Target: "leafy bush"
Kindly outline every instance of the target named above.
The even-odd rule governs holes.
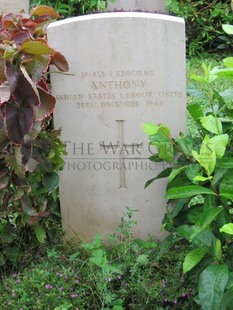
[[[163,177],[168,177],[168,183],[166,195],[168,202],[168,210],[164,219],[164,226],[171,234],[165,242],[169,242],[170,236],[176,236],[180,239],[184,238],[192,245],[192,249],[186,256],[183,263],[183,273],[199,273],[198,296],[195,301],[205,310],[212,309],[232,309],[233,299],[233,267],[232,263],[233,255],[232,239],[233,231],[233,183],[232,179],[233,167],[233,117],[232,88],[219,92],[214,86],[214,81],[219,78],[233,79],[233,57],[224,58],[224,68],[212,68],[203,64],[204,76],[192,74],[192,78],[196,81],[204,84],[208,87],[207,92],[193,89],[192,94],[203,100],[205,109],[200,103],[195,103],[188,106],[188,111],[196,123],[200,138],[181,134],[178,138],[172,139],[169,128],[164,125],[144,124],[144,130],[149,136],[152,145],[156,146],[158,153],[150,159],[156,162],[164,160],[172,165],[152,180],[148,181],[147,186],[156,179]],[[232,26],[225,25],[226,32],[233,34]]]
[[[229,0],[224,0],[220,1],[216,0],[209,1],[199,0],[194,1],[190,0],[185,1],[179,0],[169,0],[167,3],[167,9],[174,13],[176,15],[184,17],[186,24],[186,31],[188,52],[189,56],[196,56],[205,52],[232,52],[232,38],[222,34],[222,24],[231,24],[233,21],[233,16],[231,6]]]
[[[30,6],[33,7],[40,5],[47,5],[53,7],[54,9],[65,17],[69,17],[73,16],[86,14],[95,11],[99,11],[104,10],[106,5],[106,1],[104,0],[34,0],[30,1]]]
[[[63,167],[62,155],[65,149],[59,138],[60,131],[48,130],[53,110],[55,106],[55,99],[50,93],[47,81],[47,72],[50,64],[54,64],[59,70],[64,71],[68,70],[67,62],[61,54],[47,45],[45,27],[51,19],[58,18],[59,14],[49,7],[41,6],[33,10],[31,16],[19,14],[6,14],[0,17],[0,207],[0,245],[1,251],[0,266],[8,262],[14,263],[21,260],[26,248],[46,240],[46,233],[55,228],[54,219],[59,215],[57,194],[58,178],[57,171]]]

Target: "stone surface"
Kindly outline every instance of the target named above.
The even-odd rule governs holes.
[[[29,10],[29,0],[0,0],[0,13],[18,13],[22,10],[24,9],[27,13]]]
[[[134,10],[151,11],[149,12],[158,11],[165,11],[165,0],[117,0],[113,3],[111,0],[107,0],[107,7],[108,11],[113,11],[114,9],[119,10],[123,9],[126,10]]]
[[[165,201],[164,197],[166,181],[157,181],[145,190],[144,185],[146,181],[156,176],[162,169],[161,165],[149,162],[148,158],[156,151],[148,146],[148,138],[141,129],[144,122],[164,123],[171,127],[174,136],[185,131],[185,44],[184,21],[180,18],[157,14],[129,12],[131,13],[105,13],[73,18],[51,24],[48,29],[49,44],[65,55],[70,65],[70,76],[52,73],[52,89],[57,99],[57,107],[55,111],[54,118],[56,128],[62,128],[62,138],[67,145],[66,165],[60,176],[60,190],[63,224],[68,237],[77,235],[89,240],[96,233],[101,233],[105,236],[120,224],[120,219],[127,207],[137,211],[134,218],[139,222],[134,231],[136,236],[146,238],[149,233],[161,239],[164,235],[160,230],[165,210]]]

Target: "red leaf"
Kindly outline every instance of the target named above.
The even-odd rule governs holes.
[[[3,22],[3,26],[5,30],[7,30],[11,32],[11,31],[18,30],[18,28],[16,24],[11,20],[4,20]]]
[[[69,70],[69,66],[67,61],[65,57],[59,52],[55,51],[51,58],[51,64],[55,65],[58,69],[59,70],[63,72],[65,72]]]
[[[38,106],[37,105],[41,104],[40,103],[40,99],[38,91],[36,85],[29,75],[26,69],[22,64],[20,67],[21,73],[24,75],[21,77],[25,78],[25,83],[28,83],[27,87],[30,92],[29,93],[27,99],[28,97],[28,103]]]
[[[8,103],[6,106],[6,120],[7,134],[10,140],[11,141],[16,144],[22,144],[24,141],[24,137],[29,131],[31,127],[32,127],[34,114],[31,106],[25,107],[21,107],[17,106],[14,104]]]
[[[41,88],[47,92],[49,92],[49,88],[47,84],[45,79],[43,78],[39,81],[38,86],[40,86],[40,88]]]
[[[60,17],[59,13],[58,13],[52,8],[48,6],[39,6],[35,7],[32,11],[31,15],[34,16],[39,16],[48,15],[53,18],[58,18]]]
[[[22,44],[23,41],[24,43],[25,39],[30,38],[29,33],[28,35],[27,31],[18,31],[16,32],[12,35],[11,40],[15,42],[14,43],[18,45]]]
[[[10,41],[11,37],[8,31],[4,30],[3,29],[0,33],[0,41],[6,41],[4,40]]]
[[[8,61],[6,61],[6,75],[9,86],[11,93],[12,94],[13,94],[18,86],[19,74],[18,68],[14,65],[12,64]]]
[[[37,218],[34,216],[32,216],[28,218],[27,223],[30,225],[34,225],[36,222]]]
[[[42,211],[38,213],[38,216],[44,218],[45,218],[51,215],[51,212],[46,211]]]
[[[31,157],[32,153],[32,147],[31,143],[26,143],[22,145],[21,151],[22,155],[23,155],[22,160],[23,165],[26,165]]]
[[[27,30],[31,32],[30,33],[32,36],[37,27],[37,23],[36,22],[31,20],[32,19],[22,19],[22,23],[23,27],[29,29]]]
[[[35,84],[30,77],[23,66],[20,67],[21,71],[19,75],[17,88],[16,89],[13,94],[14,99],[18,104],[22,104],[22,102],[25,107],[27,106],[36,105],[36,106],[40,105],[40,99],[38,91]]]
[[[0,111],[0,128],[1,130],[4,126],[4,119],[2,114]],[[1,142],[1,141],[0,140],[0,142]]]
[[[36,23],[39,24],[44,24],[50,20],[51,18],[51,16],[49,15],[42,15],[36,18],[35,19]]]
[[[34,111],[36,120],[42,120],[49,116],[53,111],[55,106],[56,101],[55,97],[41,88],[38,88],[40,96],[41,101],[41,105],[37,108],[38,107],[34,107]]]

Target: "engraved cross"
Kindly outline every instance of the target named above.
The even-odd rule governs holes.
[[[139,143],[125,144],[124,141],[125,141],[124,136],[124,120],[116,120],[117,124],[118,134],[118,139],[117,144],[113,144],[111,143],[108,145],[105,144],[104,141],[100,144],[102,150],[103,148],[106,154],[107,154],[108,150],[109,150],[113,151],[114,155],[118,150],[119,158],[119,164],[120,170],[119,168],[120,174],[119,176],[120,180],[120,184],[119,189],[125,189],[127,188],[125,168],[125,154],[126,152],[129,156],[129,148],[134,156],[135,151],[138,154],[142,154],[138,151],[142,149],[142,144],[144,143],[137,144]]]

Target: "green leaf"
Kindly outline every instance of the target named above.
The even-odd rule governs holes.
[[[232,98],[233,96],[233,89],[231,88],[227,88],[229,89],[224,89],[226,90],[222,91],[219,93],[221,97],[226,98]]]
[[[224,69],[219,69],[217,73],[217,75],[221,77],[228,78],[232,79],[233,77],[233,68],[226,68]]]
[[[148,255],[144,254],[139,255],[136,259],[136,263],[140,265],[144,265],[144,266],[148,265],[149,262]]]
[[[16,236],[9,231],[8,230],[6,227],[2,227],[0,237],[2,246],[4,242],[5,243],[9,243],[9,244],[13,242],[15,240]]]
[[[190,74],[190,78],[194,80],[199,82],[208,84],[208,80],[205,80],[207,79],[203,77],[195,74]]]
[[[94,249],[100,248],[102,245],[102,235],[100,234],[96,234],[92,243],[85,243],[81,244],[81,247],[85,249],[90,251]]]
[[[185,199],[178,199],[174,201],[173,202],[171,208],[171,210],[169,210],[168,215],[169,219],[174,219],[172,218],[176,217],[186,204],[188,200],[187,198]]]
[[[96,265],[100,267],[104,265],[105,263],[105,259],[106,259],[104,251],[101,249],[95,249],[92,251],[92,255],[94,255],[90,258],[90,262],[91,262]]]
[[[214,179],[213,177],[212,183],[214,186],[218,184],[220,182],[227,171],[227,169],[221,168],[217,168],[219,167],[215,168]]]
[[[220,159],[224,156],[226,148],[227,145],[229,140],[229,136],[226,134],[221,135],[215,136],[209,140],[209,143],[213,145],[215,151],[216,157]]]
[[[211,69],[211,63],[208,67],[204,62],[202,65],[203,72],[204,70],[205,78],[206,80],[208,84],[209,84],[215,80],[216,78],[216,68]]]
[[[22,159],[21,147],[19,146],[15,146],[14,149],[14,155],[7,155],[6,154],[5,159],[7,163],[11,168],[11,169],[15,171],[15,172],[19,177],[24,178],[25,174],[25,168],[23,164]]]
[[[113,310],[123,310],[125,309],[121,306],[114,305],[112,309]]]
[[[187,214],[187,217],[190,223],[191,223],[195,224],[200,218],[201,217],[202,217],[204,213],[203,206],[198,207],[196,206],[192,208],[191,209]],[[193,198],[194,200],[197,196]],[[191,199],[190,203],[192,201]]]
[[[232,310],[233,308],[232,309],[233,301],[233,289],[229,289],[231,290],[228,290],[224,293],[220,307],[221,310]]]
[[[228,155],[224,155],[222,158],[217,160],[216,165],[218,167],[225,169],[233,169],[233,157],[232,157]]]
[[[229,224],[225,224],[221,229],[220,227],[220,232],[226,233],[232,235],[233,235],[233,223],[227,223]]]
[[[192,138],[188,136],[184,136],[180,135],[176,140],[176,141],[178,145],[181,149],[186,155],[190,156],[192,148],[193,148],[193,140]]]
[[[154,162],[162,162],[163,160],[157,155],[159,154],[155,154],[149,157],[150,162],[151,161]]]
[[[170,174],[172,170],[172,168],[167,168],[160,173],[154,178],[151,179],[146,182],[145,187],[146,188],[155,180],[168,177]]]
[[[144,125],[144,131],[146,128],[147,133],[149,133],[149,137],[152,145],[155,145],[158,150],[158,156],[162,159],[166,160],[167,162],[171,162],[173,161],[174,151],[169,128],[161,124],[162,125],[155,125],[150,123]]]
[[[21,45],[21,50],[26,53],[38,55],[42,55],[51,54],[53,53],[53,49],[52,49],[46,44],[39,41],[28,41],[30,42],[26,42]]]
[[[180,236],[188,240],[189,242],[190,240],[190,236],[192,235],[194,226],[192,225],[193,226],[188,225],[184,224],[186,225],[182,225],[177,228],[177,231]]]
[[[53,172],[45,174],[44,173],[42,180],[44,186],[48,191],[50,193],[52,192],[58,187],[59,183],[59,177],[57,173]]]
[[[198,163],[194,163],[196,164],[192,164],[188,165],[187,170],[186,168],[185,173],[188,179],[192,181],[193,181],[193,180],[195,177],[196,176],[200,173],[201,167]]]
[[[229,290],[233,290],[233,272],[230,272],[229,277],[229,278],[226,289]]]
[[[173,169],[169,176],[169,182],[171,182],[181,173],[187,168],[187,166],[183,166],[183,167],[175,169]]]
[[[53,309],[56,310],[70,310],[68,309],[72,308],[72,304],[64,302],[66,303],[55,308]]]
[[[214,256],[216,257],[219,262],[221,262],[222,258],[222,250],[221,241],[218,239],[217,239],[214,245]]]
[[[171,136],[169,128],[162,124],[160,125],[153,125],[157,127],[155,130],[156,130],[156,133],[149,135],[150,137],[150,141],[153,142],[170,142]]]
[[[170,142],[152,142],[152,144],[156,146],[158,150],[158,154],[160,158],[170,163],[173,161],[174,155],[174,151],[173,144]]]
[[[206,249],[202,248],[196,248],[187,254],[184,260],[183,265],[183,272],[185,273],[192,269],[195,266],[200,262],[205,255],[206,253]]]
[[[188,111],[194,120],[197,121],[202,117],[204,116],[204,113],[200,104],[190,104],[192,105],[188,105],[187,108]]]
[[[214,170],[216,162],[216,156],[215,152],[214,147],[210,142],[210,138],[206,135],[202,143],[199,154],[195,151],[193,149],[192,154],[193,156],[200,164],[206,171],[207,175],[210,176]]]
[[[233,172],[233,169],[229,169],[225,175],[224,176],[221,183],[220,184],[219,189],[220,195],[229,199],[233,201],[233,180],[232,176]]]
[[[224,24],[223,23],[222,27],[224,31],[228,34],[232,35],[233,33],[233,26],[232,25]]]
[[[193,231],[190,237],[190,241],[191,240],[196,237],[199,233],[207,229],[212,222],[216,219],[220,212],[222,212],[223,208],[221,207],[215,207],[205,211],[203,215],[193,228]]]
[[[212,115],[207,115],[209,116],[202,117],[201,116],[200,121],[203,127],[207,130],[212,133],[218,134],[222,134],[222,125],[221,121],[217,118],[216,118]]]
[[[33,55],[32,59],[29,61],[25,63],[25,68],[27,69],[28,75],[29,73],[32,79],[36,84],[41,78],[43,76],[43,72],[48,69],[47,68],[49,64],[50,59],[50,55],[44,55],[38,54],[40,55]]]
[[[193,238],[192,242],[195,246],[202,247],[207,248],[205,249],[211,250],[214,244],[216,244],[216,238],[212,232],[208,230],[204,230],[198,234]]]
[[[211,195],[208,195],[204,197],[204,202],[203,207],[204,211],[206,211],[214,207],[217,207],[217,204],[216,197]]]
[[[143,124],[143,129],[146,134],[150,136],[151,135],[153,135],[157,133],[159,129],[159,125],[158,125],[151,123],[147,123]]]
[[[29,216],[37,216],[38,214],[36,210],[32,205],[31,200],[27,195],[25,195],[21,197],[21,203],[23,211]]]
[[[208,100],[208,97],[205,92],[201,91],[194,86],[196,85],[187,85],[187,95],[192,96],[196,98]],[[203,112],[201,116],[204,116]],[[201,109],[201,107],[198,103],[197,105],[199,105]]]
[[[202,272],[200,276],[198,285],[199,299],[200,304],[202,307],[202,309],[209,310],[220,310],[220,307],[222,300],[225,288],[227,284],[229,276],[229,271],[227,265],[223,264],[224,265],[213,265],[209,266]]]
[[[224,59],[223,62],[225,66],[229,68],[233,68],[233,57],[228,57]]]
[[[172,199],[183,198],[192,197],[196,195],[203,194],[212,195],[216,195],[213,191],[208,188],[196,185],[188,185],[190,186],[174,187],[169,189],[166,194],[166,199]]]
[[[195,181],[199,181],[203,182],[204,181],[210,180],[214,177],[211,177],[213,176],[205,177],[201,175],[196,175],[198,176],[195,176],[193,180]]]
[[[149,180],[146,182],[144,187],[145,189],[154,182],[157,178],[156,177]]]
[[[37,240],[42,243],[44,243],[46,239],[46,233],[44,229],[38,224],[37,224],[33,226],[35,231]]]

